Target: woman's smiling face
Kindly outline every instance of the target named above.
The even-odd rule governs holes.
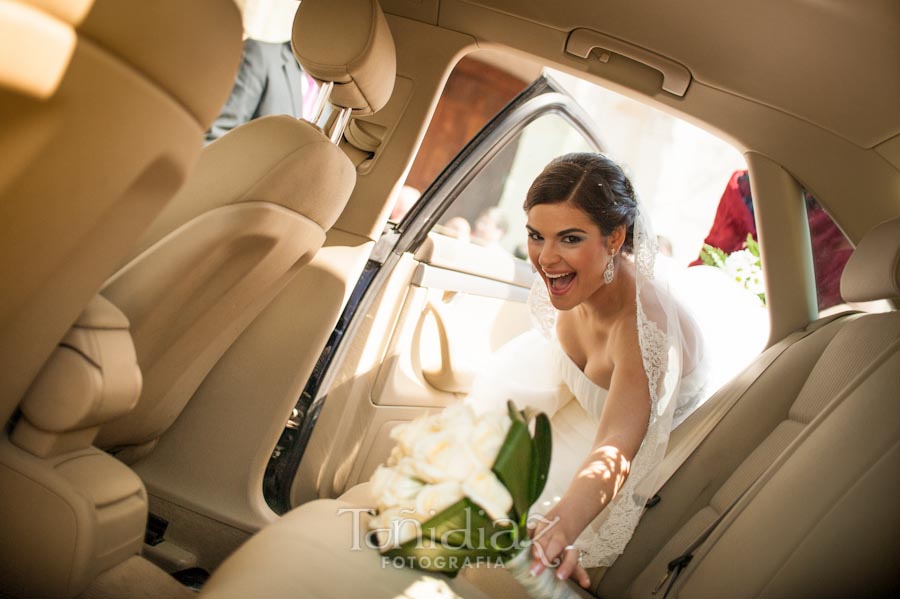
[[[609,238],[603,235],[600,229],[586,213],[569,201],[553,204],[539,204],[532,207],[527,214],[528,250],[530,260],[546,284],[552,304],[559,310],[569,310],[588,299],[603,285],[603,272],[609,259]]]

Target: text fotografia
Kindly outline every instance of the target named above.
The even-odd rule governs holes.
[[[504,568],[504,561],[501,557],[478,556],[472,557],[468,556],[462,557],[453,555],[447,556],[439,555],[432,558],[425,556],[415,558],[411,556],[381,556],[381,567],[385,569],[390,567],[399,569],[417,567],[431,568],[439,570],[459,570],[465,567],[481,567]]]

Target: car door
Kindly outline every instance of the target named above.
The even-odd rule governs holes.
[[[534,275],[524,253],[524,213],[520,207],[530,183],[551,158],[571,151],[602,151],[602,145],[580,107],[551,79],[543,75],[505,107],[449,164],[400,223],[388,229],[376,247],[366,269],[269,464],[265,484],[267,502],[279,513],[315,497],[337,496],[358,482],[367,480],[376,467],[386,459],[392,445],[389,433],[394,426],[466,396],[481,365],[499,347],[531,326],[526,300]]]

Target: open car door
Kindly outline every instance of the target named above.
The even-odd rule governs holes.
[[[585,114],[554,80],[542,76],[513,100],[452,160],[401,222],[389,228],[375,248],[368,265],[303,394],[270,461],[265,478],[265,499],[279,514],[312,498],[337,496],[358,482],[366,481],[377,466],[385,461],[392,445],[390,429],[429,410],[439,409],[466,395],[479,368],[493,351],[531,326],[526,300],[535,274],[526,257],[522,203],[530,183],[551,159],[567,152],[603,150]]]

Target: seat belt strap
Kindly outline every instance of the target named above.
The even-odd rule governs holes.
[[[667,566],[667,571],[652,592],[654,596],[664,587],[665,589],[661,597],[666,599],[675,582],[681,573],[688,565],[693,558],[694,551],[703,544],[713,531],[753,485],[754,480],[736,497],[732,503],[707,525],[702,530],[679,556],[670,561]]]

